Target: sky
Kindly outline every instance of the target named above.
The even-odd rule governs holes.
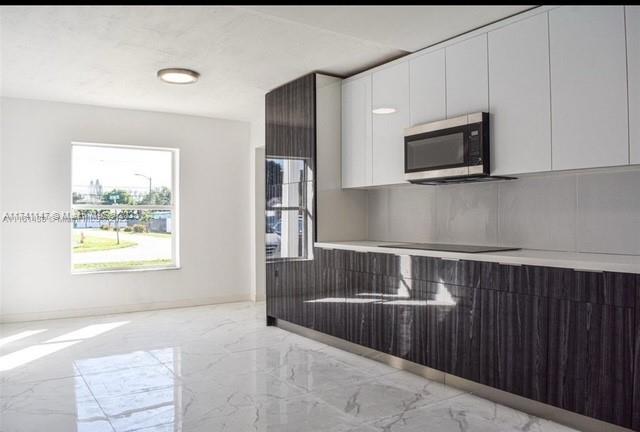
[[[134,175],[138,173],[152,178],[152,185],[154,189],[162,186],[171,187],[172,155],[171,151],[155,150],[144,150],[103,146],[74,145],[72,152],[72,183],[74,192],[87,193],[90,181],[99,179],[105,192],[114,189],[145,192],[149,190],[149,179]]]

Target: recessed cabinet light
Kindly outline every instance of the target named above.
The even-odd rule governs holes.
[[[382,108],[377,108],[372,110],[372,113],[377,114],[391,114],[396,112],[396,110],[395,108],[387,107],[380,107]]]
[[[195,83],[198,79],[200,75],[198,72],[189,69],[179,68],[165,68],[167,69],[162,69],[157,72],[158,78],[165,82],[172,84],[188,84]]]

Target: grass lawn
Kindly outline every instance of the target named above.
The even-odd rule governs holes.
[[[80,234],[74,234],[74,242],[73,253],[79,253],[101,251],[131,247],[137,245],[137,243],[132,241],[126,241],[121,239],[119,244],[117,244],[114,233],[114,238],[93,237],[85,234],[84,243],[80,244]]]
[[[155,259],[157,260],[135,261],[126,261],[114,262],[98,263],[74,264],[74,270],[91,271],[109,270],[118,269],[134,269],[143,268],[166,267],[172,264],[172,259]]]
[[[136,236],[143,236],[154,237],[170,239],[171,237],[171,233],[148,232],[144,233],[138,233],[132,232],[134,233],[127,233]]]

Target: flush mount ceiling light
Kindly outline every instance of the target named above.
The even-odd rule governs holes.
[[[372,113],[377,114],[391,114],[396,112],[396,110],[395,108],[387,107],[380,107],[382,108],[377,108],[372,110]]]
[[[157,75],[159,79],[167,83],[174,84],[188,84],[195,83],[198,79],[200,75],[198,72],[189,69],[179,68],[165,68],[167,69],[162,69],[157,72]]]

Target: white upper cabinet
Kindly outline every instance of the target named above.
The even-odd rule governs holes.
[[[488,36],[489,58],[489,88],[491,140],[491,174],[504,175],[551,170],[551,127],[548,30],[548,15],[544,13],[490,32]]]
[[[410,124],[409,104],[409,64],[405,61],[383,69],[373,73],[372,82],[373,136],[372,155],[373,159],[372,168],[373,179],[372,184],[377,185],[404,183],[404,131]],[[377,109],[392,109],[393,113],[381,114],[375,114]]]
[[[410,114],[411,118],[410,122],[412,126],[423,123],[440,120],[446,117],[445,60],[445,51],[442,49],[410,60],[409,64],[410,72]]]
[[[372,140],[371,85],[371,75],[366,75],[361,78],[343,83],[342,90],[342,188],[369,186],[371,182],[371,150]]]
[[[482,34],[464,41],[447,47],[445,51],[446,61],[446,112],[448,118],[474,112],[488,112],[488,78],[487,55],[487,34]]]
[[[630,162],[633,164],[640,164],[640,6],[626,6],[627,51],[628,73],[629,110],[630,132]]]
[[[347,81],[343,86],[342,127],[342,187],[363,187],[404,183],[404,129],[410,126],[480,111],[490,112],[491,130],[491,173],[495,175],[517,175],[535,172],[640,164],[640,6],[561,6],[542,12],[533,11],[488,28],[485,32],[442,47],[429,48],[429,52],[418,53]],[[379,108],[390,108],[393,113],[373,114]]]
[[[629,163],[628,119],[624,8],[620,6],[569,6],[554,9],[549,12],[550,59],[552,108],[552,168],[556,170],[624,165]]]

